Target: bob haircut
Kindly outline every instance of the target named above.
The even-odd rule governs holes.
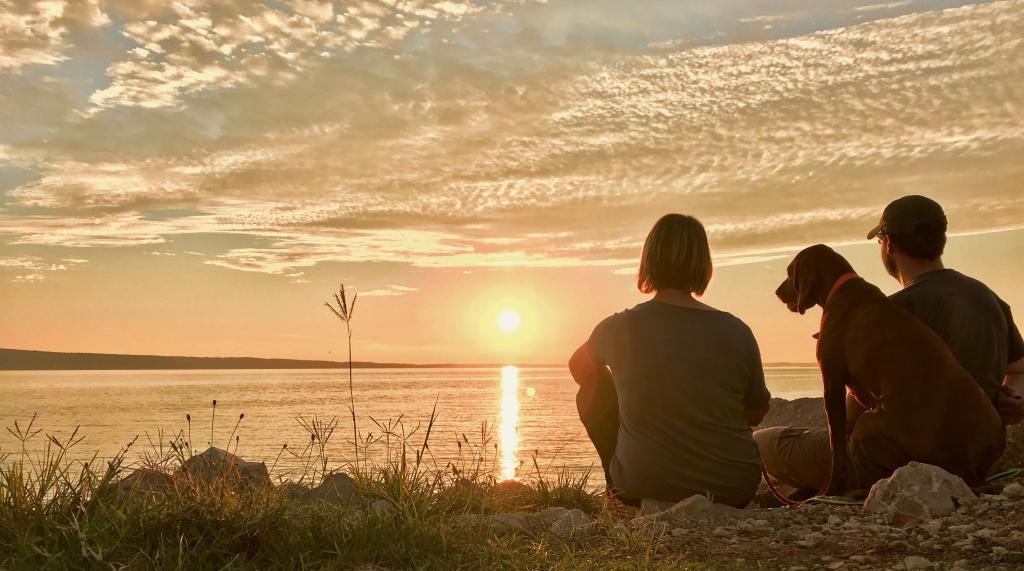
[[[691,216],[671,212],[657,221],[646,238],[641,257],[636,287],[643,293],[650,293],[665,289],[676,289],[699,295],[703,295],[712,277],[713,269],[710,251],[705,229],[697,219]]]

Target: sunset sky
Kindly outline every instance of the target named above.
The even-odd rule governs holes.
[[[646,299],[634,290],[636,266],[644,236],[658,216],[673,211],[696,215],[707,226],[717,268],[705,301],[750,323],[767,361],[813,361],[817,315],[793,316],[772,295],[794,252],[818,241],[836,245],[863,275],[890,293],[897,284],[882,271],[876,242],[863,239],[889,201],[904,194],[925,194],[943,203],[951,224],[946,263],[991,285],[1023,319],[1024,307],[1024,0],[972,4],[952,1],[678,0],[345,0],[185,0],[0,0],[0,347],[64,351],[342,359],[341,326],[321,304],[341,282],[361,295],[353,323],[356,360],[423,362],[562,363],[602,317]],[[517,332],[502,332],[496,322],[506,308],[523,317]]]

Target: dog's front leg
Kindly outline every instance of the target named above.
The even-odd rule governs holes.
[[[823,362],[821,366],[824,385],[824,401],[829,431],[829,437],[831,452],[831,468],[829,481],[823,493],[827,495],[841,495],[845,490],[848,458],[846,420],[846,385],[847,373],[845,368],[840,364],[830,364]]]

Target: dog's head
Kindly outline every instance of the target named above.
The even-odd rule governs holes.
[[[818,304],[823,305],[829,289],[845,273],[853,271],[851,266],[843,257],[827,246],[819,244],[807,248],[799,252],[787,268],[787,279],[782,282],[775,292],[778,298],[792,311],[802,314],[808,309]]]

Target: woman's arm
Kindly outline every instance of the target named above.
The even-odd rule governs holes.
[[[749,408],[745,410],[746,422],[751,427],[759,425],[769,410],[769,405],[763,405],[765,406],[754,408]]]
[[[579,387],[576,397],[578,414],[601,460],[607,484],[611,484],[610,464],[616,448],[619,423],[618,401],[610,369],[594,355],[588,340],[572,356],[569,361],[570,372]]]
[[[571,357],[568,363],[570,372],[576,383],[582,386],[592,384],[598,380],[600,376],[601,370],[607,371],[606,367],[596,359],[591,350],[589,341],[587,341],[576,350]]]

